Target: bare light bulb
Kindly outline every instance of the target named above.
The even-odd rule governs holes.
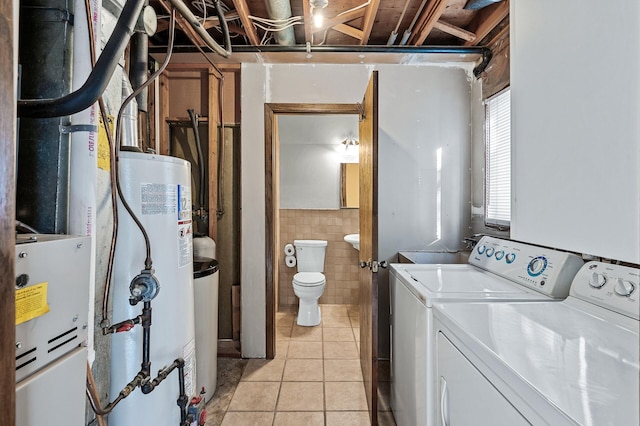
[[[314,14],[313,18],[314,24],[316,28],[321,28],[323,23],[323,17],[321,12],[319,11],[318,11]]]

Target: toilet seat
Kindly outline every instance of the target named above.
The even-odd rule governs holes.
[[[294,275],[293,279],[293,283],[305,287],[314,287],[326,284],[325,277],[323,273],[317,272],[299,272]]]

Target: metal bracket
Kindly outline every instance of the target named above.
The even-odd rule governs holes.
[[[59,128],[61,134],[69,134],[77,132],[97,132],[98,130],[97,125],[81,124],[79,125],[60,125]]]

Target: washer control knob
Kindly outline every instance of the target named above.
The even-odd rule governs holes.
[[[529,275],[535,277],[540,275],[546,269],[547,265],[547,261],[546,257],[542,256],[538,256],[530,261],[527,268]]]
[[[486,250],[486,246],[483,244],[478,247],[478,252],[479,254],[483,254]]]
[[[589,285],[594,288],[598,289],[604,286],[607,281],[606,277],[604,275],[593,272],[591,277],[589,281]]]
[[[516,258],[516,254],[514,253],[510,253],[506,254],[506,263],[510,264],[514,262]]]
[[[490,257],[494,254],[495,250],[493,247],[489,247],[491,248],[487,248],[486,252],[486,256],[489,257]]]
[[[622,279],[618,279],[614,287],[614,292],[618,295],[626,297],[628,297],[634,292],[635,288],[634,284],[629,281],[626,281]]]
[[[495,255],[496,260],[500,260],[504,257],[505,253],[503,250],[500,250],[496,252]]]

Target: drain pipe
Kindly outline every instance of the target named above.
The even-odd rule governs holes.
[[[71,115],[81,111],[93,105],[105,90],[134,30],[135,25],[146,0],[128,0],[124,6],[116,24],[113,33],[104,48],[95,66],[84,85],[78,90],[68,95],[54,99],[31,99],[18,101],[18,117],[49,118]]]

